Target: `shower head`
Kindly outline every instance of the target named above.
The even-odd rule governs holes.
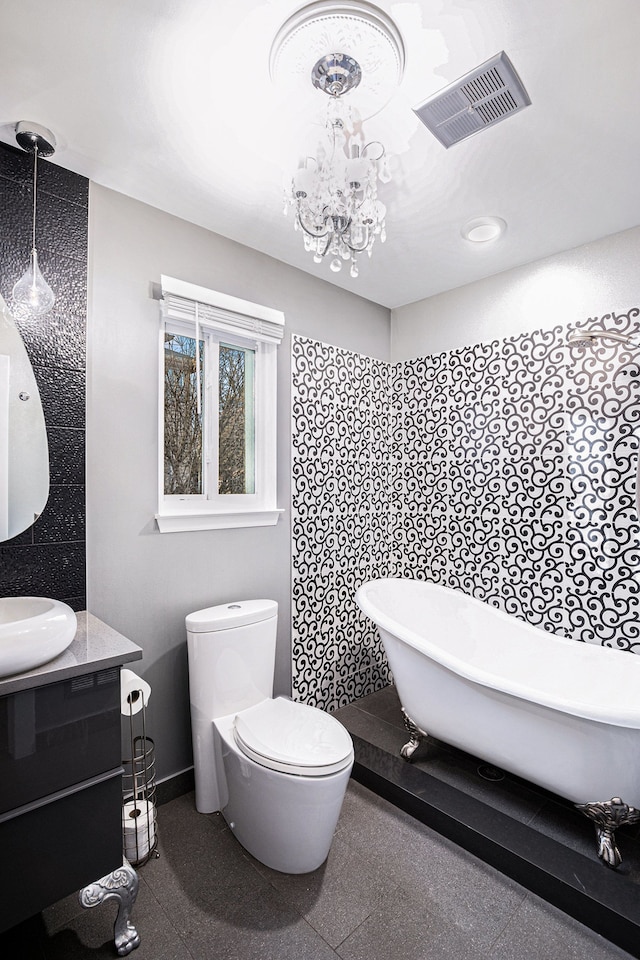
[[[569,335],[567,339],[569,343],[592,344],[602,339],[607,339],[622,343],[629,347],[640,348],[640,340],[637,334],[624,334],[609,330],[586,330],[584,331],[577,331]]]

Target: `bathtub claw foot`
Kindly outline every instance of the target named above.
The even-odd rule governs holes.
[[[419,746],[423,738],[428,737],[427,733],[419,728],[411,719],[402,707],[404,726],[410,735],[410,739],[400,750],[401,755],[405,760],[410,761],[413,755]]]
[[[640,810],[626,804],[617,796],[608,801],[576,804],[576,808],[594,822],[598,843],[598,855],[606,865],[614,869],[618,867],[623,860],[615,841],[615,831],[620,825],[637,823],[640,819]]]

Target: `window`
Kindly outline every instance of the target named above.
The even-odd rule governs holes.
[[[276,508],[276,351],[284,331],[284,318],[280,312],[163,276],[162,322],[161,326],[159,507],[156,519],[161,532],[275,524],[281,511]]]

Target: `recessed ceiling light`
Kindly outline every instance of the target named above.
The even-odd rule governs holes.
[[[463,227],[461,232],[463,237],[467,240],[472,242],[479,243],[495,240],[503,234],[506,229],[506,223],[503,219],[496,217],[481,217],[469,220]]]

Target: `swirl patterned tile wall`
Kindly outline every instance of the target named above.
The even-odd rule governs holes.
[[[578,362],[567,367],[567,412],[569,432],[569,458],[568,467],[570,494],[567,528],[568,570],[566,601],[569,634],[577,639],[640,653],[640,528],[636,498],[636,468],[638,460],[640,425],[640,351],[601,340],[598,346],[585,351]],[[640,310],[636,307],[624,315],[608,315],[589,325],[625,333],[637,330]]]
[[[356,587],[371,576],[406,575],[437,581],[465,591],[539,627],[584,641],[640,652],[640,530],[635,494],[640,424],[640,352],[617,343],[584,346],[568,343],[568,334],[583,327],[632,332],[639,327],[640,310],[633,308],[626,314],[605,314],[566,328],[557,327],[392,365],[307,339],[293,337],[293,492],[292,496],[293,566],[292,656],[294,697],[331,710],[385,686],[390,677],[379,641],[352,601]]]
[[[315,706],[334,710],[389,683],[388,668],[374,628],[358,610],[353,599],[356,588],[372,576],[394,574],[388,558],[391,525],[390,454],[391,442],[388,411],[391,367],[386,363],[305,338],[292,338],[292,412],[293,434],[292,467],[292,503],[293,569],[292,620],[293,691],[296,698]]]

